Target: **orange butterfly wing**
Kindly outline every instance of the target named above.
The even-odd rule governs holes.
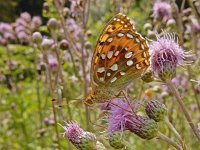
[[[140,34],[136,32],[134,27],[130,21],[130,19],[124,15],[120,13],[113,18],[111,20],[104,29],[97,43],[95,51],[93,55],[91,70],[91,74],[92,86],[95,87],[101,86],[102,87],[110,87],[114,89],[118,90],[124,87],[132,80],[136,78],[142,74],[146,70],[149,65],[149,49],[148,45],[146,41]]]

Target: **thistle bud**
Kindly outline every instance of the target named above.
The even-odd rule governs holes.
[[[154,79],[153,74],[151,70],[150,70],[146,72],[142,75],[141,79],[143,80],[143,81],[148,83],[153,81]]]
[[[60,43],[60,49],[64,50],[68,49],[69,45],[69,42],[66,40],[62,40]]]
[[[56,19],[54,18],[50,18],[48,22],[47,23],[47,27],[51,30],[56,30],[58,26],[58,23]]]
[[[51,47],[53,44],[53,40],[48,39],[44,39],[41,44],[43,49],[46,50],[50,48],[51,48]]]
[[[167,110],[166,106],[162,103],[158,101],[154,100],[152,100],[148,102],[145,108],[146,113],[149,117],[150,118],[156,121],[157,122],[163,121],[165,116],[166,116],[167,112]]]
[[[32,36],[32,39],[35,44],[41,44],[42,40],[42,36],[40,32],[34,32]]]
[[[92,35],[92,33],[89,29],[86,33],[87,38],[88,37],[91,37]]]
[[[91,49],[92,45],[91,43],[87,41],[85,44],[85,48],[87,49]]]
[[[109,141],[110,145],[111,146],[116,149],[120,149],[124,147],[123,141],[123,137],[122,132],[116,131],[117,132],[110,133],[109,137]]]
[[[43,9],[47,12],[49,12],[50,7],[49,6],[47,2],[43,3]]]
[[[131,121],[127,122],[126,127],[128,130],[134,133],[140,137],[144,139],[150,140],[151,139],[157,136],[158,130],[158,126],[156,122],[152,119],[148,118],[149,117],[139,116],[138,115],[133,118],[132,119]]]
[[[103,144],[96,140],[96,136],[93,133],[85,131],[81,128],[75,123],[68,123],[70,124],[65,124],[67,125],[63,127],[65,130],[64,135],[77,149],[84,150],[94,150],[92,149],[99,150],[105,150],[105,146],[104,148]]]
[[[144,29],[147,31],[152,29],[152,25],[150,23],[146,23],[145,25],[144,23]]]
[[[150,38],[154,38],[155,36],[155,32],[150,30],[147,31],[147,36]]]
[[[169,19],[167,22],[166,26],[168,27],[172,27],[176,25],[176,21],[173,19]]]

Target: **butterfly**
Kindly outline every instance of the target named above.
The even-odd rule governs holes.
[[[150,55],[149,54],[149,47],[146,39],[141,36],[135,29],[130,19],[125,14],[119,13],[112,18],[104,28],[97,42],[95,50],[93,54],[91,65],[91,72],[90,76],[92,89],[88,95],[83,101],[86,104],[90,106],[96,103],[101,103],[110,100],[115,97],[133,80],[137,78],[148,68],[150,64],[149,59]]]

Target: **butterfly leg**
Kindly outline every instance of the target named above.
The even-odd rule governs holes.
[[[119,92],[118,95],[123,95],[123,97],[129,105],[132,111],[132,113],[136,115],[136,114],[131,106],[130,100],[127,98],[127,96],[123,90]]]

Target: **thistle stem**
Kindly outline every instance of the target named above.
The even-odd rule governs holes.
[[[52,98],[53,99],[54,99],[55,91],[54,93],[54,88],[53,86],[51,73],[50,69],[48,65],[48,59],[46,51],[41,47],[41,44],[39,47],[43,55],[45,64],[46,66],[46,75],[48,79],[48,82],[50,90],[50,94]],[[52,99],[53,118],[54,116],[55,125],[54,125],[56,133],[58,148],[60,150],[60,139],[58,130],[57,123],[56,111],[54,102]]]
[[[165,122],[169,128],[174,134],[176,138],[177,138],[181,145],[183,149],[184,150],[186,150],[186,146],[182,139],[180,135],[175,128],[169,121],[167,117],[165,117]]]
[[[178,150],[183,150],[180,145],[179,145],[171,139],[165,135],[160,132],[159,131],[157,137],[162,140],[165,141],[174,147]]]
[[[192,129],[194,134],[195,134],[196,138],[197,136],[198,141],[200,141],[200,136],[197,129],[196,128],[191,118],[191,117],[186,108],[177,90],[174,86],[171,80],[167,80],[166,83],[167,85],[170,89],[176,98],[176,99],[179,104],[182,111],[184,115],[187,120],[187,121]]]
[[[35,71],[36,81],[36,85],[35,85],[37,97],[38,104],[38,108],[40,121],[40,128],[42,128],[43,120],[43,115],[42,106],[40,94],[40,87],[39,80],[39,76],[37,72],[37,57],[36,53],[37,53],[36,48],[33,43],[32,46],[34,50],[34,65]]]

